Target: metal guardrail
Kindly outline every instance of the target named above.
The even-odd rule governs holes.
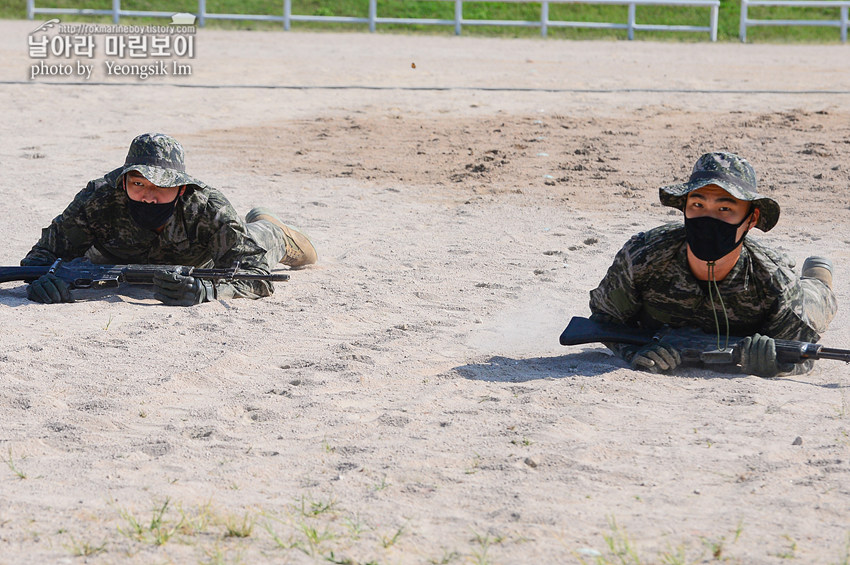
[[[836,27],[840,28],[840,35],[842,43],[846,43],[848,26],[848,12],[850,12],[850,0],[741,0],[741,8],[739,34],[740,42],[746,42],[747,28],[751,26],[815,26]],[[838,20],[824,20],[820,19],[798,20],[770,19],[752,19],[748,17],[748,9],[751,6],[790,7],[817,8],[838,8],[840,16]]]
[[[119,23],[120,16],[157,17],[164,17],[171,18],[174,12],[142,11],[134,11],[122,10],[120,6],[120,0],[112,0],[112,10],[92,9],[54,8],[36,8],[34,0],[27,0],[27,18],[31,20],[34,19],[34,14],[58,14],[81,15],[111,15],[114,23]]]
[[[374,32],[378,24],[441,25],[454,26],[455,34],[460,35],[463,26],[495,26],[540,27],[542,37],[546,36],[549,28],[574,28],[619,29],[627,30],[628,39],[634,39],[634,31],[667,31],[708,32],[712,42],[717,40],[719,0],[433,0],[454,2],[454,19],[427,19],[378,17],[377,12],[377,0],[369,0],[369,17],[322,16],[292,14],[291,0],[284,0],[282,15],[226,14],[208,13],[206,7],[206,0],[198,0],[198,26],[203,27],[207,19],[269,21],[282,23],[285,30],[289,30],[293,22],[360,23],[368,24],[370,32]],[[541,15],[539,21],[467,19],[463,17],[463,4],[477,1],[516,2],[541,4]],[[564,21],[549,19],[549,8],[551,4],[562,4],[566,3],[603,4],[628,6],[627,23]],[[710,21],[708,26],[649,24],[639,24],[636,20],[636,6],[662,6],[710,7]],[[60,8],[36,8],[34,0],[27,0],[27,18],[34,19],[34,14],[111,15],[114,24],[118,24],[121,16],[152,17],[171,17],[173,12],[121,10],[121,0],[112,0],[112,10],[104,10]]]

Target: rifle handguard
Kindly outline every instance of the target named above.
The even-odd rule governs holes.
[[[0,282],[18,281],[31,282],[48,273],[52,273],[67,283],[70,288],[93,288],[116,287],[123,283],[148,285],[153,284],[153,276],[157,271],[170,271],[186,276],[192,276],[198,279],[227,281],[242,280],[260,280],[272,282],[280,282],[289,280],[289,274],[281,273],[271,273],[267,274],[253,273],[239,270],[238,265],[228,269],[214,268],[202,269],[181,265],[105,265],[77,260],[66,262],[58,258],[52,265],[9,267],[0,267]]]

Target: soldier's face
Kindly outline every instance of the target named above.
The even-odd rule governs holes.
[[[735,198],[725,190],[716,185],[708,185],[688,194],[684,215],[688,218],[694,218],[706,216],[714,218],[733,225],[741,223],[750,211],[750,202]],[[759,216],[759,209],[754,207],[752,217],[738,228],[738,237],[757,224]]]
[[[125,181],[126,190],[129,198],[135,201],[157,204],[166,203],[174,201],[178,194],[184,187],[159,187],[148,181],[145,177],[138,173],[132,171],[127,173]]]

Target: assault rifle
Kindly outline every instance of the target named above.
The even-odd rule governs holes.
[[[740,364],[740,350],[739,343],[744,337],[729,337],[728,348],[719,349],[717,336],[692,329],[675,329],[667,328],[657,331],[633,328],[614,324],[598,323],[582,317],[573,317],[560,337],[560,344],[566,346],[593,343],[616,343],[636,345],[644,345],[658,340],[676,346],[684,362],[700,362],[708,364]],[[815,343],[775,339],[777,361],[784,363],[800,363],[807,360],[830,359],[850,362],[850,350],[831,348]],[[721,335],[721,341],[725,343],[725,337]]]
[[[94,264],[86,260],[77,259],[67,262],[57,259],[51,266],[12,266],[0,267],[0,282],[20,281],[31,282],[46,274],[51,273],[66,282],[71,289],[105,288],[116,287],[121,283],[149,285],[153,283],[154,274],[161,271],[167,271],[200,279],[225,281],[242,280],[286,281],[290,278],[288,274],[262,274],[239,271],[239,263],[228,269],[220,268],[203,269],[181,265],[151,265],[147,264],[109,265]]]

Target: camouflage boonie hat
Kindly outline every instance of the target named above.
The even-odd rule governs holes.
[[[107,177],[114,185],[121,176],[131,171],[135,171],[139,173],[156,186],[163,188],[187,185],[205,186],[199,181],[185,173],[184,150],[178,141],[172,137],[161,133],[147,133],[138,136],[132,141],[123,166],[107,174]]]
[[[756,176],[753,168],[743,157],[727,152],[706,153],[698,159],[688,182],[661,187],[659,193],[662,204],[684,211],[688,193],[712,184],[720,187],[737,199],[752,202],[761,211],[756,227],[766,232],[775,227],[780,215],[780,205],[773,199],[758,193]]]

